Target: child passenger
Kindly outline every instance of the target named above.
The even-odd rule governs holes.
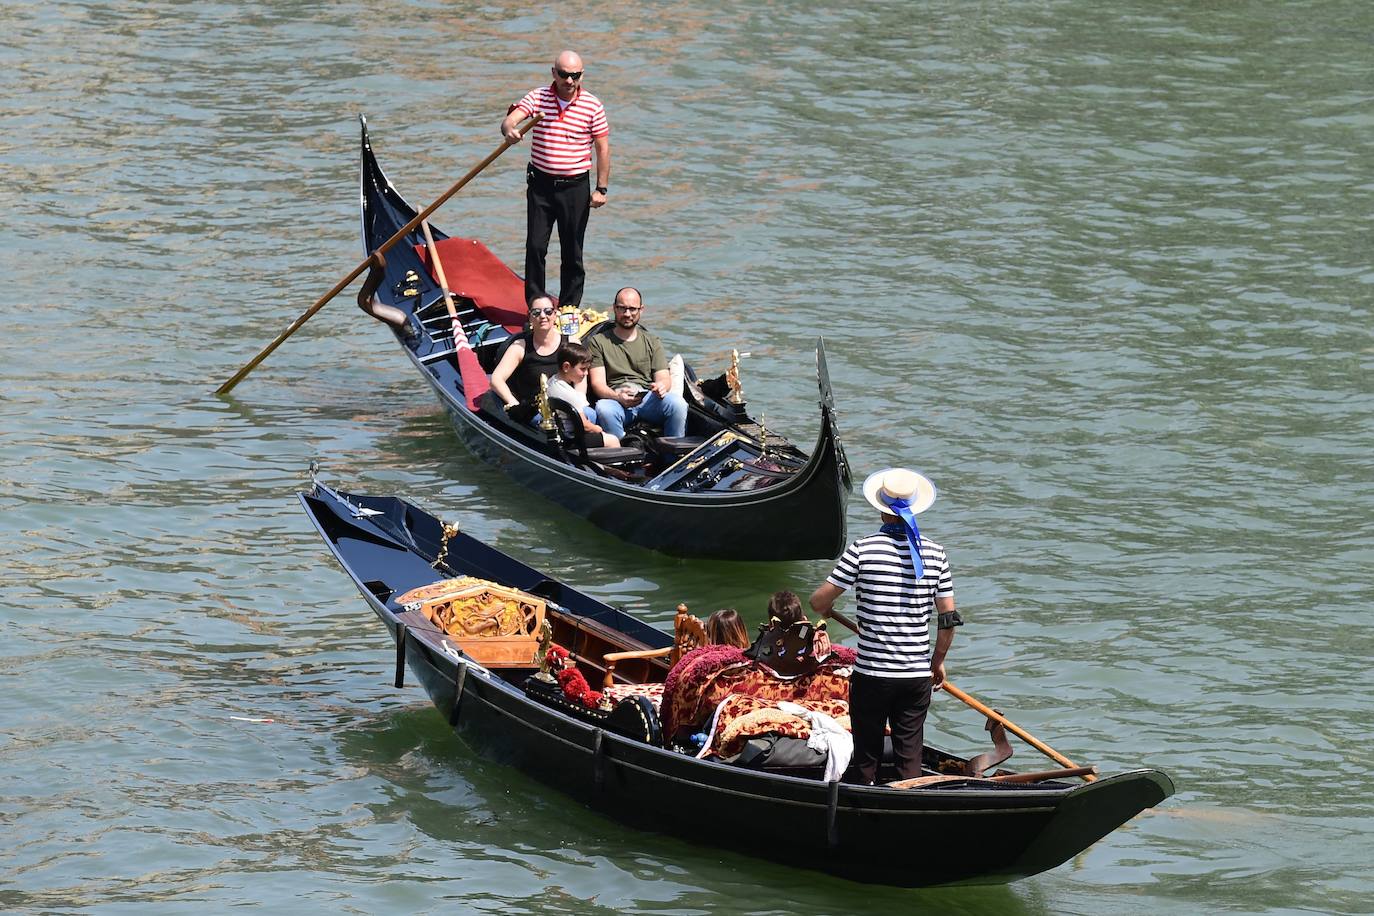
[[[568,340],[563,343],[558,353],[559,369],[557,374],[548,381],[547,394],[549,398],[561,400],[572,406],[577,412],[582,421],[584,431],[588,434],[587,446],[596,447],[594,441],[598,433],[605,447],[618,447],[621,441],[615,436],[605,431],[596,422],[596,412],[587,399],[587,379],[591,366],[591,355],[589,349],[579,342]]]
[[[785,626],[790,626],[807,620],[799,598],[793,591],[783,590],[773,593],[768,603],[767,610],[770,620],[777,619]],[[813,636],[813,656],[824,659],[831,652],[831,642],[825,629],[817,628]]]

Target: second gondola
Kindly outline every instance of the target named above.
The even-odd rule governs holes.
[[[569,416],[545,429],[513,422],[487,387],[502,344],[521,331],[525,316],[523,281],[477,240],[451,236],[432,227],[432,250],[419,229],[387,252],[386,276],[376,296],[406,314],[407,324],[394,332],[403,350],[449,414],[462,440],[474,453],[504,470],[518,483],[627,541],[676,556],[748,560],[814,559],[835,557],[845,545],[845,508],[852,482],[837,426],[823,343],[817,340],[816,359],[821,427],[810,455],[755,420],[721,380],[698,380],[690,365],[684,368],[682,393],[689,406],[687,436],[669,439],[643,428],[616,449],[589,449]],[[364,119],[361,136],[361,210],[364,248],[371,253],[419,212],[394,189],[376,160]],[[451,289],[465,337],[456,341],[433,262],[436,255]],[[588,330],[586,313],[562,316]]]

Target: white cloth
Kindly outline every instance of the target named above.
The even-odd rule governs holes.
[[[683,358],[680,354],[675,354],[668,362],[668,367],[670,374],[670,394],[682,397],[685,380],[685,366]]]
[[[784,712],[809,721],[811,733],[806,744],[810,749],[827,753],[827,760],[824,778],[827,782],[838,780],[846,770],[852,757],[854,747],[852,734],[844,729],[832,716],[786,701],[780,701],[775,705]]]
[[[563,401],[580,411],[589,406],[588,400],[583,394],[562,378],[556,375],[550,378],[547,388],[547,394],[549,398],[555,398]]]

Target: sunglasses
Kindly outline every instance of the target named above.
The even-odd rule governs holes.
[[[555,67],[555,72],[558,77],[576,81],[581,79],[584,71],[565,71]]]
[[[530,316],[537,316],[541,315],[550,316],[556,313],[556,309],[553,307],[546,307],[542,308],[530,308]]]

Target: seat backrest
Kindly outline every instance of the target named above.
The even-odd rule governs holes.
[[[463,576],[443,580],[410,590],[396,599],[398,604],[421,612],[423,616],[451,637],[464,652],[480,664],[490,668],[526,668],[534,666],[546,610],[545,601],[526,592],[474,577]]]
[[[814,672],[819,665],[813,650],[815,626],[805,619],[786,626],[777,618],[772,618],[767,625],[761,626],[759,635],[753,644],[744,652],[745,656],[762,664],[781,677],[790,678]]]
[[[566,446],[574,455],[578,463],[586,463],[588,459],[584,427],[575,407],[563,400],[549,397],[548,402],[554,422]]]

